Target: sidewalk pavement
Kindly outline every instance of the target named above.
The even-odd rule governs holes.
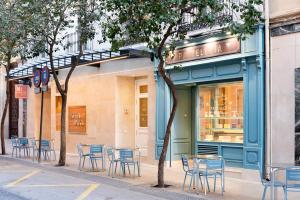
[[[181,162],[177,161],[172,163],[172,167],[169,167],[166,163],[165,170],[165,183],[171,185],[171,187],[163,189],[162,191],[181,194],[186,196],[186,199],[198,198],[203,199],[213,199],[236,200],[256,200],[261,199],[263,191],[263,187],[260,181],[258,170],[250,170],[238,168],[233,168],[225,167],[225,192],[223,196],[221,194],[220,185],[220,181],[217,179],[216,192],[213,192],[213,179],[209,180],[211,191],[205,196],[201,190],[198,195],[194,189],[189,194],[188,189],[189,180],[187,177],[185,191],[181,191],[181,189],[184,177],[184,173],[182,167]],[[77,168],[79,159],[77,155],[73,154],[67,154],[67,165],[60,168],[69,171],[83,174],[104,177],[135,186],[140,190],[140,186],[147,188],[156,185],[157,175],[157,165],[153,165],[142,163],[141,168],[141,177],[135,176],[126,176],[124,177],[118,174],[119,169],[114,179],[107,175],[107,171],[93,172],[88,172],[88,159],[84,171],[79,171]],[[289,196],[289,200],[300,200],[300,193],[291,193]],[[42,166],[53,167],[57,162],[42,161]],[[279,188],[278,193],[278,199],[283,199],[283,193]],[[18,158],[16,159],[31,163],[32,163],[32,159]],[[5,156],[11,158],[11,154]],[[269,191],[266,199],[269,199]],[[10,147],[7,152],[11,152]],[[59,152],[57,152],[57,157],[58,159]],[[8,140],[6,144],[10,144]]]

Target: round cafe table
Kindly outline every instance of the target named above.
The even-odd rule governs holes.
[[[223,159],[223,157],[218,155],[210,154],[204,154],[200,155],[192,155],[191,158],[193,159],[193,163],[194,163],[193,167],[196,167],[197,170],[200,170],[200,164],[206,165],[205,164],[207,160],[216,160]],[[196,190],[198,194],[199,185],[199,181],[198,181],[200,178],[199,173],[197,173],[197,178],[198,180],[196,182]],[[206,181],[204,181],[204,192],[205,196],[207,194],[206,185]],[[222,178],[224,187],[225,188],[224,182],[224,178],[223,180]]]

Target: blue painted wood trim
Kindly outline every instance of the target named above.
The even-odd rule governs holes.
[[[181,72],[169,70],[171,77],[173,76],[175,84],[196,84],[217,81],[223,81],[242,78],[244,82],[244,99],[245,103],[244,112],[244,144],[236,145],[238,144],[225,143],[219,144],[218,151],[222,153],[222,148],[228,147],[243,149],[243,159],[238,161],[244,168],[257,168],[258,163],[263,163],[264,157],[264,120],[265,118],[264,107],[264,44],[263,27],[260,25],[252,39],[242,43],[243,53],[238,55],[226,56],[211,59],[207,59],[186,63],[182,63],[184,67]],[[162,139],[166,125],[166,121],[169,114],[170,104],[170,97],[164,83],[157,77],[156,118],[156,156],[157,160],[162,144]],[[194,123],[195,129],[195,151],[197,151],[199,123],[198,120]],[[224,73],[218,74],[218,66],[224,66],[228,66],[221,69]],[[256,41],[255,45],[251,46],[253,41]],[[230,66],[230,62],[236,66],[234,67]],[[199,69],[199,76],[195,75]],[[239,65],[241,70],[237,70]],[[195,119],[198,119],[197,113]],[[217,144],[209,143],[211,145],[215,145]],[[195,96],[197,98],[198,91]],[[227,68],[229,72],[226,73]]]

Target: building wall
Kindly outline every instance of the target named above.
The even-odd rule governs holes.
[[[270,14],[271,18],[281,17],[282,16],[295,14],[300,12],[300,0],[270,0]]]
[[[295,33],[293,34],[284,35],[271,38],[271,88],[271,121],[272,125],[271,129],[272,133],[272,162],[294,162],[295,138],[295,72],[295,68],[300,67],[300,60],[299,56],[300,52],[300,33]]]
[[[135,80],[141,78],[147,78],[149,86],[149,116],[149,133],[148,154],[147,159],[149,162],[154,161],[155,129],[155,86],[152,63],[149,58],[138,58],[136,59],[128,59],[111,61],[101,64],[101,68],[85,66],[78,67],[70,79],[67,106],[67,153],[72,154],[77,154],[76,144],[82,143],[87,144],[104,144],[108,146],[123,147],[135,147]],[[48,107],[44,112],[46,121],[45,132],[51,131],[51,139],[54,139],[55,150],[59,150],[60,142],[60,131],[56,131],[56,96],[60,96],[56,88],[54,80],[51,79],[49,96],[51,96],[51,104],[49,99],[43,103]],[[86,134],[68,133],[68,106],[82,106],[86,105],[87,123],[87,127]],[[36,137],[39,129],[40,103],[40,95],[34,95],[32,87],[28,101],[28,134],[35,135]],[[63,81],[66,75],[66,71],[59,71],[59,78]]]

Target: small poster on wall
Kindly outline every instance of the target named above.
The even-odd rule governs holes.
[[[69,133],[75,133],[82,134],[86,134],[86,106],[69,106],[68,109],[68,115]]]
[[[300,164],[300,68],[297,68],[295,71],[295,162],[299,164]]]

